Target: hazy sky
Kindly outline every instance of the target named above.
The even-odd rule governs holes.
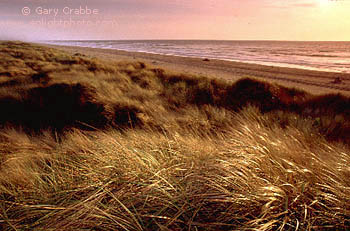
[[[333,40],[350,41],[350,0],[0,0],[0,39],[26,39],[30,40],[41,39],[209,39],[242,40],[249,39],[258,40],[262,39],[283,40]]]

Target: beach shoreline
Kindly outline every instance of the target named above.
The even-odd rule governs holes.
[[[74,55],[78,53],[88,56],[111,61],[140,61],[157,68],[162,68],[171,71],[188,74],[198,75],[213,78],[220,78],[229,81],[236,81],[241,78],[246,77],[255,78],[282,85],[288,87],[293,87],[304,90],[316,95],[334,93],[340,93],[346,95],[350,95],[350,73],[329,72],[285,67],[273,66],[241,62],[212,59],[207,59],[199,58],[157,54],[141,52],[132,52],[121,50],[101,48],[96,48],[72,46],[55,45],[47,44],[39,44],[45,46],[63,50]]]

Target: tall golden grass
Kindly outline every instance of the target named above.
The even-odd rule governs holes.
[[[250,79],[244,79],[232,84],[218,80],[167,72],[141,63],[120,63],[98,60],[79,54],[71,56],[61,51],[19,42],[0,43],[0,104],[2,111],[0,118],[0,226],[2,230],[346,230],[350,229],[350,170],[349,139],[346,135],[349,127],[349,99],[341,95],[315,96],[304,92]]]

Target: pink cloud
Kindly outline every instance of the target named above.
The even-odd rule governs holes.
[[[317,4],[315,3],[294,3],[296,4],[292,4],[291,6],[298,7],[317,7]]]

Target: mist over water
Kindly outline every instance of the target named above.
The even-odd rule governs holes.
[[[66,41],[45,41],[48,43],[62,45],[88,47],[110,49],[171,55],[190,57],[195,57],[234,61],[238,61],[269,65],[299,68],[317,70],[350,73],[350,42],[302,42],[280,41],[233,41],[177,40],[162,40],[106,41],[107,40],[99,41]]]

